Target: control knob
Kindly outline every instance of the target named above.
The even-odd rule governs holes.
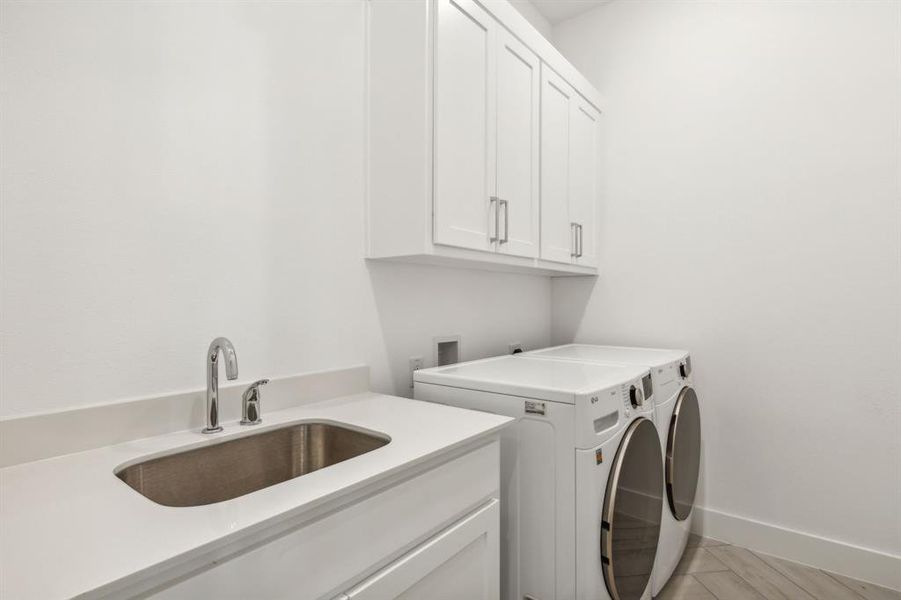
[[[630,402],[632,407],[637,409],[643,405],[643,393],[641,389],[636,387],[635,385],[630,386],[629,395]]]

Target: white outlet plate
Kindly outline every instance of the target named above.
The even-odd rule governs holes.
[[[410,357],[409,362],[409,386],[411,390],[414,386],[414,373],[415,371],[423,368],[423,357]]]

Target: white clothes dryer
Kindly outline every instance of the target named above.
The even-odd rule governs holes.
[[[650,578],[657,550],[664,492],[661,450],[654,422],[654,402],[643,390],[651,388],[649,369],[628,365],[604,365],[530,357],[519,354],[415,371],[414,395],[418,399],[516,417],[516,421],[501,432],[502,596],[507,600],[637,600],[651,597]]]
[[[663,511],[659,547],[652,580],[652,594],[657,595],[668,581],[683,555],[690,533],[700,466],[701,440],[701,426],[698,399],[693,386],[691,360],[688,351],[579,344],[570,344],[524,353],[530,356],[568,360],[596,364],[631,364],[649,368],[656,408],[655,414],[664,460],[664,471],[667,505]]]

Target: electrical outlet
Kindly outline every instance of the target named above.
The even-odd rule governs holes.
[[[409,362],[409,386],[411,390],[414,386],[414,373],[415,371],[423,368],[423,357],[410,357]]]
[[[522,343],[516,342],[518,343],[512,343],[508,344],[508,354],[515,354],[523,352],[524,349]]]

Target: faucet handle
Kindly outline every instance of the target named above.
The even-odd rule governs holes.
[[[242,395],[242,416],[241,425],[255,425],[262,422],[260,409],[261,399],[261,387],[269,383],[269,379],[264,378],[253,383],[246,389]]]
[[[250,393],[255,392],[260,387],[269,383],[271,381],[267,378],[263,378],[254,382],[248,386],[244,393],[246,395]]]

